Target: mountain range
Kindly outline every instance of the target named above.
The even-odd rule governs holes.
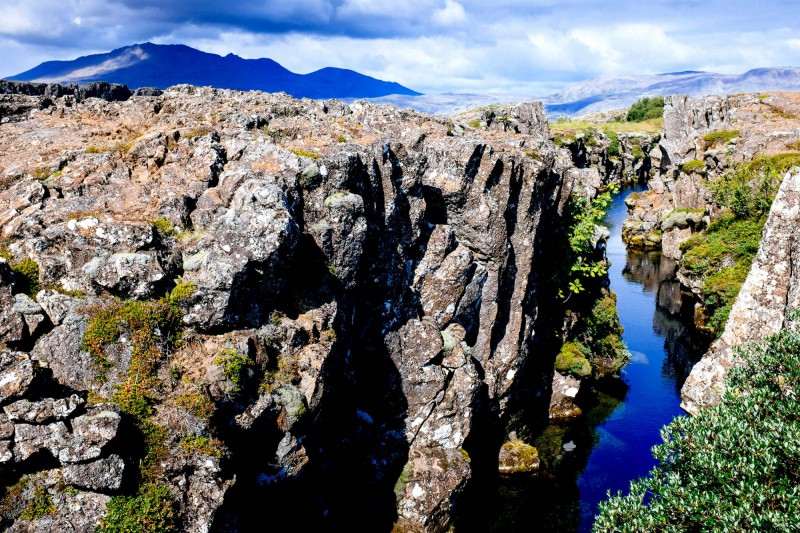
[[[466,94],[430,94],[413,96],[395,95],[380,97],[371,100],[381,103],[387,103],[431,113],[449,115],[479,106],[494,104],[512,104],[524,101],[539,100],[544,102],[548,116],[552,117],[581,115],[626,108],[644,96],[659,96],[671,94],[687,94],[694,97],[752,92],[781,91],[800,91],[800,68],[791,67],[753,69],[740,75],[730,75],[699,71],[688,71],[651,75],[642,75],[619,77],[600,77],[568,86],[560,91],[547,95]]]
[[[380,103],[388,103],[429,113],[448,115],[491,104],[511,104],[525,101],[542,100],[550,117],[573,116],[626,108],[642,97],[672,94],[687,94],[691,96],[717,95],[746,92],[785,91],[800,91],[800,67],[756,68],[738,76],[700,71],[687,71],[650,75],[636,75],[620,77],[601,77],[571,85],[558,92],[547,95],[468,94],[451,93],[424,95],[394,82],[382,81],[348,69],[324,68],[304,75],[291,72],[272,59],[245,59],[232,54],[221,56],[194,49],[184,45],[161,45],[145,43],[120,48],[108,53],[85,56],[71,61],[48,61],[30,70],[7,78],[11,80],[68,83],[83,83],[102,81],[124,84],[131,88],[148,87],[164,88],[182,83],[240,90],[283,91],[293,96],[319,99],[338,98],[348,101],[365,98]]]
[[[161,45],[146,43],[119,48],[108,53],[91,55],[68,61],[47,61],[30,70],[7,78],[11,80],[54,83],[85,83],[100,81],[124,84],[131,88],[152,87],[162,89],[179,83],[239,90],[259,90],[267,92],[285,92],[293,96],[319,99],[336,98],[367,98],[393,94],[412,95],[421,94],[397,83],[379,80],[351,70],[336,68],[325,68],[306,74],[298,74],[290,71],[271,59],[245,59],[232,54],[224,56],[208,53],[183,45]]]

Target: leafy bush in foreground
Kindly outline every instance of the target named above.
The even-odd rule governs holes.
[[[680,417],[661,430],[664,443],[652,449],[659,463],[646,478],[632,482],[629,495],[617,494],[601,504],[593,531],[800,531],[800,381],[800,334],[793,327],[739,352],[743,365],[729,371],[728,388],[719,405],[702,410],[696,417]],[[800,316],[794,311],[791,319],[798,320]]]

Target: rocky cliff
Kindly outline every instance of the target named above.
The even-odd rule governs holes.
[[[561,225],[562,211],[573,184],[588,177],[573,167],[569,153],[549,141],[541,105],[512,107],[482,126],[369,104],[296,100],[286,96],[181,86],[122,99],[35,92],[3,95],[0,166],[2,365],[1,475],[10,488],[0,510],[4,527],[22,531],[89,530],[157,503],[163,519],[186,531],[254,530],[266,515],[296,525],[339,527],[358,522],[377,529],[441,530],[447,527],[453,502],[470,478],[469,438],[501,416],[529,366],[537,368],[546,393],[552,373],[552,356],[538,350],[540,320],[550,323],[553,261],[545,256]]]
[[[800,306],[800,274],[797,267],[800,256],[800,170],[795,169],[785,176],[777,196],[773,202],[756,257],[734,304],[722,335],[714,344],[709,352],[693,368],[681,391],[683,408],[693,414],[701,408],[715,404],[719,401],[724,390],[724,381],[727,370],[736,363],[736,348],[761,339],[776,333],[787,326],[787,312]]]

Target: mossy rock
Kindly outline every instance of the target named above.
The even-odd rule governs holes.
[[[579,344],[574,342],[567,342],[562,347],[555,361],[555,369],[562,374],[567,374],[582,378],[590,376],[592,372],[591,364],[585,356]]]
[[[501,447],[498,459],[498,470],[501,475],[510,475],[531,473],[537,471],[540,466],[540,461],[537,449],[518,438],[512,438],[506,442]]]

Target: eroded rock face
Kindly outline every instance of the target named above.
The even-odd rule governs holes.
[[[772,205],[757,254],[746,280],[735,301],[722,335],[700,362],[694,366],[681,391],[683,409],[694,414],[701,408],[715,404],[719,401],[724,390],[724,381],[727,370],[735,364],[734,349],[776,333],[786,325],[787,311],[800,307],[800,276],[796,267],[800,258],[800,171],[795,170],[787,173]]]
[[[315,502],[321,524],[343,524],[347,504],[327,472],[339,455],[355,454],[352,483],[363,488],[367,508],[387,500],[405,527],[430,531],[446,530],[453,501],[469,480],[471,469],[464,447],[478,413],[501,418],[527,361],[537,357],[535,324],[543,310],[541,278],[552,266],[544,251],[573,186],[591,193],[602,185],[597,168],[574,169],[569,152],[552,144],[540,104],[491,110],[480,127],[385,106],[297,100],[284,96],[179,86],[160,92],[141,92],[123,101],[52,93],[46,107],[41,96],[15,95],[0,106],[18,118],[0,128],[5,150],[0,156],[0,230],[14,261],[31,258],[40,266],[38,302],[16,297],[4,262],[0,260],[0,310],[7,319],[0,334],[33,344],[30,355],[3,356],[2,397],[14,438],[0,453],[23,462],[40,453],[51,453],[83,495],[116,492],[128,460],[108,450],[126,422],[118,413],[80,404],[88,392],[108,401],[129,376],[141,339],[127,322],[104,342],[105,362],[87,352],[84,337],[93,317],[113,301],[172,302],[179,306],[186,331],[182,343],[158,360],[155,422],[168,430],[159,479],[173,489],[183,529],[203,532],[235,521],[248,498],[309,478],[306,498]],[[36,364],[70,394],[23,399]],[[243,464],[230,468],[209,445],[209,435],[218,435]],[[610,164],[635,174],[643,162],[631,155]],[[392,496],[393,474],[402,470],[413,480]],[[154,343],[167,342],[157,328]],[[228,492],[235,495],[218,514]],[[167,297],[176,286],[185,293]]]

